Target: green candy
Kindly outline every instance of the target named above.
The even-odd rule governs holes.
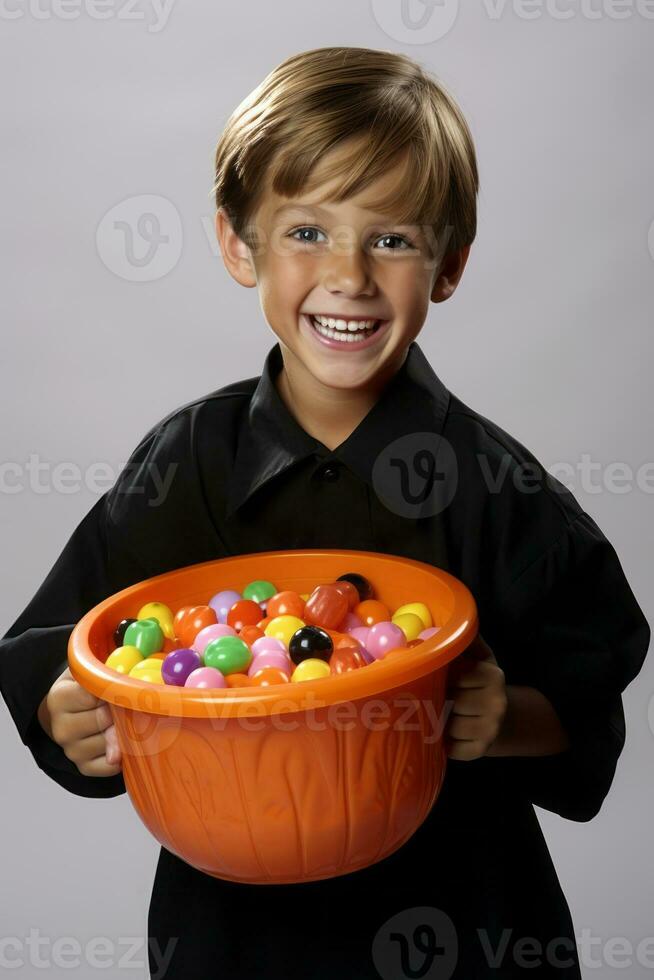
[[[143,656],[147,657],[154,653],[161,651],[164,644],[164,635],[158,620],[154,618],[145,618],[130,624],[124,633],[123,645],[130,645],[136,647]]]
[[[239,636],[225,635],[212,640],[205,648],[203,660],[206,667],[213,667],[217,669],[224,675],[244,672],[249,666],[253,658],[251,650],[245,642]]]
[[[271,581],[263,580],[254,580],[246,585],[242,592],[243,598],[257,602],[262,602],[266,600],[277,593],[277,589]]]

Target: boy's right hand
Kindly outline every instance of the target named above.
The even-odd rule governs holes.
[[[77,683],[67,667],[54,683],[39,707],[38,720],[50,738],[62,748],[67,758],[76,765],[81,774],[88,776],[106,777],[115,775],[121,771],[121,757],[109,705],[86,690]]]

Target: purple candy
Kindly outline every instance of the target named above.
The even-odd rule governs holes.
[[[196,650],[200,655],[203,655],[206,647],[211,641],[225,635],[237,635],[236,630],[232,627],[225,623],[217,623],[205,627],[200,630],[193,641],[192,648]]]
[[[218,669],[210,667],[199,667],[191,672],[188,677],[184,686],[190,688],[214,689],[219,688],[227,688],[227,683],[225,677]]]
[[[359,628],[364,626],[363,621],[356,615],[350,611],[346,615],[340,628],[339,632],[351,633],[353,629]]]
[[[370,629],[366,643],[366,647],[369,653],[376,659],[382,659],[392,650],[402,647],[406,647],[406,636],[399,626],[389,621],[383,621],[374,624]]]
[[[200,656],[196,651],[189,648],[179,648],[169,653],[162,661],[162,676],[164,683],[179,686],[184,686],[189,675],[193,671],[202,666],[202,662]]]
[[[224,590],[217,593],[210,599],[208,604],[215,612],[219,623],[226,623],[228,611],[235,602],[242,599],[242,595],[238,592],[234,590]]]

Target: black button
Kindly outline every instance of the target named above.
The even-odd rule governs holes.
[[[317,478],[332,482],[339,478],[339,471],[337,467],[332,464],[329,463],[319,466],[315,472]]]

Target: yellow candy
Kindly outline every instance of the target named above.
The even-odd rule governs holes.
[[[291,676],[291,682],[315,680],[330,675],[331,671],[330,665],[325,661],[315,658],[307,658],[296,667]]]
[[[393,615],[391,622],[401,629],[405,635],[407,643],[418,637],[425,627],[421,618],[416,613],[410,612],[405,612]]]
[[[282,641],[288,649],[290,639],[297,630],[306,625],[305,622],[298,617],[290,615],[280,615],[272,619],[264,628],[264,635],[273,637]]]
[[[158,659],[145,658],[141,662],[136,664],[129,672],[128,676],[148,682],[161,684],[165,683],[162,676],[162,661]]]
[[[105,662],[106,666],[111,668],[122,674],[130,674],[131,670],[144,659],[141,653],[135,646],[125,645],[117,648],[108,656]]]
[[[310,594],[308,593],[303,593],[299,594],[301,599],[302,599],[306,602],[308,599]]]
[[[430,628],[433,624],[431,614],[427,606],[421,602],[415,602],[404,604],[393,612],[393,622],[398,615],[409,613],[417,615],[423,621],[423,629]]]
[[[150,602],[141,607],[136,618],[139,620],[149,618],[153,618],[157,619],[165,637],[172,640],[175,639],[173,621],[174,619],[172,610],[165,604],[158,602]]]

